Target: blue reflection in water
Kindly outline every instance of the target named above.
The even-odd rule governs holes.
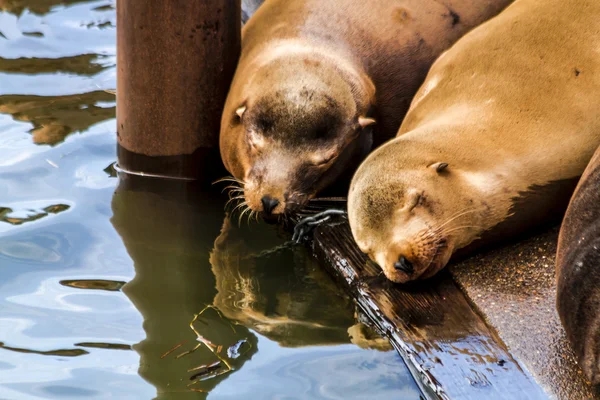
[[[250,255],[282,243],[285,234],[275,227],[257,223],[239,228],[225,218],[222,198],[179,183],[116,178],[110,166],[115,160],[115,98],[103,89],[115,88],[115,1],[15,0],[0,3],[0,213],[0,399],[100,398],[151,399],[208,398],[304,398],[309,399],[390,398],[418,398],[418,392],[399,357],[363,326],[357,324],[352,303],[301,248],[281,252],[267,258],[255,258]],[[244,339],[238,359],[227,358],[227,348]],[[190,327],[190,322],[208,304],[220,310],[208,309]],[[198,333],[206,343],[214,343],[212,350],[197,341]]]

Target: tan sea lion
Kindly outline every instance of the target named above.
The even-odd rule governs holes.
[[[502,13],[463,37],[433,65],[426,80],[416,96],[396,138],[373,152],[360,167],[353,179],[348,198],[349,219],[353,234],[360,248],[379,264],[389,279],[398,282],[430,277],[446,265],[452,254],[459,250],[511,236],[564,212],[577,180],[600,143],[600,108],[596,100],[600,97],[600,2],[593,0],[517,0]]]
[[[557,307],[562,323],[587,379],[594,384],[600,384],[600,149],[598,149],[583,175],[571,200],[561,227],[558,246],[556,267],[557,277]]]
[[[500,12],[511,0],[267,0],[244,26],[241,58],[227,99],[221,123],[220,148],[225,166],[241,186],[237,196],[249,210],[267,215],[279,215],[297,210],[318,192],[347,175],[347,179],[372,147],[392,137],[398,129],[411,100],[436,57],[470,29]]]

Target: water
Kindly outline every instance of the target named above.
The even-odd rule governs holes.
[[[115,18],[114,1],[45,0],[0,0],[0,113],[0,399],[109,398],[136,399],[271,399],[419,398],[418,392],[399,356],[357,322],[352,302],[301,248],[290,249],[262,259],[251,255],[283,243],[287,235],[273,225],[257,224],[237,226],[225,217],[222,196],[201,192],[191,184],[117,176],[112,166],[115,160],[115,86]]]

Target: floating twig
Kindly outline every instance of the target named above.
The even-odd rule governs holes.
[[[164,358],[176,350],[188,341],[186,340],[184,340],[169,350],[160,357],[162,359]]]
[[[198,343],[193,349],[182,353],[176,356],[176,359],[178,359],[188,354],[195,352],[202,344],[203,343]]]

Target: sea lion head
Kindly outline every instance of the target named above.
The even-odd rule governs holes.
[[[353,235],[360,249],[379,265],[389,280],[399,283],[432,276],[445,266],[454,250],[465,246],[476,238],[482,209],[472,201],[473,190],[465,176],[458,161],[427,145],[418,145],[400,137],[379,148],[366,159],[357,171],[352,181],[348,198],[348,214]]]
[[[221,152],[225,165],[242,186],[243,194],[239,196],[251,211],[259,212],[268,217],[294,212],[300,209],[321,190],[332,183],[353,163],[357,164],[371,148],[371,127],[375,121],[367,116],[371,106],[366,91],[325,60],[313,59],[305,55],[273,60],[255,69],[242,87],[231,91],[222,121]]]

